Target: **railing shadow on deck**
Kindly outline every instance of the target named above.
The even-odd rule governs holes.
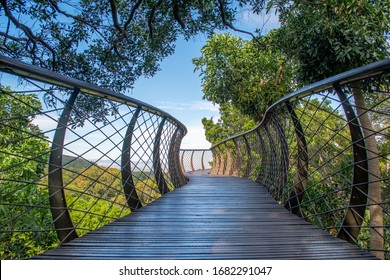
[[[0,138],[0,259],[22,259],[31,257],[64,243],[126,215],[172,190],[187,183],[181,168],[179,153],[181,141],[187,131],[184,125],[168,114],[154,107],[136,100],[99,87],[10,59],[0,55],[1,84],[0,89]]]
[[[292,93],[278,101],[268,109],[262,122],[252,130],[229,138],[212,147],[213,157],[212,174],[231,175],[250,178],[266,188],[279,203],[295,214],[340,238],[366,249],[380,258],[390,259],[390,101],[389,81],[390,59],[349,71],[316,83]]]

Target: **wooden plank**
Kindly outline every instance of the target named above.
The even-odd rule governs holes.
[[[48,251],[35,258],[42,259],[376,259],[373,255],[333,236],[290,213],[270,197],[266,190],[256,183],[246,179],[224,176],[203,176],[191,176],[189,184],[163,196],[147,206],[137,210],[128,216],[98,229],[59,247]]]

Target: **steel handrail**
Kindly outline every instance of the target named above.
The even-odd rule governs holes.
[[[271,111],[278,106],[282,105],[288,101],[293,101],[294,99],[303,98],[313,93],[313,92],[317,92],[331,89],[335,85],[344,85],[350,83],[354,81],[363,79],[368,78],[379,75],[385,71],[390,67],[390,58],[380,61],[376,62],[347,71],[325,79],[320,81],[301,88],[284,96],[268,107],[264,115],[264,117],[257,126],[247,131],[233,135],[211,146],[211,150],[212,149],[224,143],[233,139],[244,135],[251,132],[256,131],[259,127],[263,125],[264,120],[268,117]]]
[[[51,84],[70,89],[78,88],[82,94],[83,93],[105,98],[132,106],[136,107],[140,106],[142,110],[161,116],[165,116],[170,121],[178,125],[187,133],[187,129],[184,124],[163,110],[141,101],[122,94],[119,94],[111,90],[70,77],[45,69],[32,65],[15,60],[0,54],[0,71],[11,73],[23,77]]]

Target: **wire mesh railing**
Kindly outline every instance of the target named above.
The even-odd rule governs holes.
[[[169,191],[186,183],[181,167],[180,154],[180,143],[186,132],[185,126],[171,116],[158,109],[128,97],[70,78],[0,56],[1,83],[0,90],[0,259],[25,259],[41,253],[126,215],[147,204]]]
[[[210,149],[180,149],[180,163],[183,173],[196,171],[201,170],[211,170],[212,162],[213,158],[212,153]]]
[[[277,201],[295,214],[328,231],[338,237],[368,250],[380,258],[390,259],[390,132],[389,128],[390,112],[389,74],[390,68],[390,59],[358,68],[316,83],[290,94],[270,107],[261,123],[255,129],[229,138],[212,147],[214,159],[212,173],[247,177],[266,187]]]

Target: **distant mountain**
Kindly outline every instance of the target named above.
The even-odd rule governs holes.
[[[93,165],[98,165],[102,167],[108,167],[112,168],[121,169],[119,160],[115,162],[111,160],[85,160],[85,159],[67,155],[63,155],[63,166],[67,169],[75,171],[78,171],[83,170]],[[152,168],[153,164],[150,160],[146,163],[139,161],[136,166],[136,164],[132,162],[132,167],[134,172],[138,171],[142,171],[149,172]]]
[[[84,159],[66,155],[63,155],[63,165],[66,169],[75,170],[83,170],[95,164],[93,163],[95,162],[91,162]]]

